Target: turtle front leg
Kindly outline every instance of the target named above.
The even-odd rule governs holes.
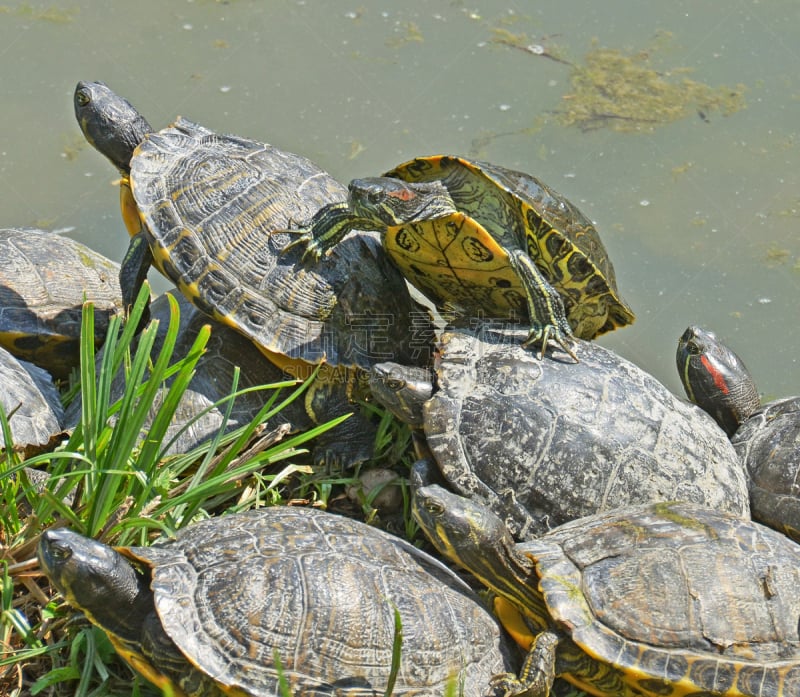
[[[514,250],[509,255],[509,262],[522,283],[526,293],[531,326],[530,333],[522,346],[526,347],[537,344],[541,347],[539,357],[543,357],[550,338],[578,363],[578,359],[571,345],[574,339],[571,327],[568,322],[562,298],[555,289],[547,280],[528,255],[523,250]]]
[[[126,313],[132,307],[146,278],[153,261],[153,254],[144,233],[140,231],[132,236],[127,250],[120,267],[119,280],[123,303]],[[149,307],[144,310],[137,329],[141,330],[149,320]]]
[[[368,223],[353,215],[347,203],[335,203],[326,205],[320,208],[307,225],[303,225],[297,230],[291,230],[286,232],[298,233],[298,237],[283,248],[280,254],[284,254],[293,247],[303,245],[305,249],[302,256],[303,261],[309,256],[316,261],[326,254],[352,230],[357,228],[370,229],[363,226]]]
[[[523,664],[519,677],[509,673],[501,674],[494,676],[491,682],[491,687],[502,689],[504,697],[549,697],[555,677],[556,653],[559,637],[553,632],[546,631],[537,635]]]

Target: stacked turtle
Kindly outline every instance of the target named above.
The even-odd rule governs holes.
[[[738,457],[719,428],[701,411],[683,403],[646,372],[588,340],[633,321],[634,314],[618,292],[613,266],[594,226],[570,202],[532,176],[493,165],[457,157],[439,156],[413,159],[390,170],[383,177],[351,181],[348,202],[322,206],[294,244],[303,245],[307,256],[322,261],[354,227],[379,231],[385,249],[409,281],[441,309],[457,315],[437,343],[433,381],[427,373],[395,363],[372,368],[372,394],[402,420],[416,426],[426,442],[420,454],[433,459],[447,484],[460,494],[477,498],[498,513],[519,539],[526,539],[573,518],[635,502],[682,499],[748,515],[746,482]],[[523,334],[507,325],[514,316],[528,323]],[[539,361],[526,347],[539,345]],[[557,344],[543,361],[551,337]]]

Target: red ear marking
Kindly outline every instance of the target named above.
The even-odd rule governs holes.
[[[728,394],[729,390],[724,375],[712,365],[711,361],[705,356],[701,356],[701,362],[713,379],[715,386],[724,394]]]
[[[414,192],[408,189],[402,189],[400,190],[394,191],[388,194],[389,197],[395,198],[402,201],[408,201],[413,199],[417,196]]]

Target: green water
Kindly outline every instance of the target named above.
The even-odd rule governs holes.
[[[728,339],[748,364],[769,397],[800,393],[800,234],[800,53],[800,4],[791,0],[685,0],[659,4],[631,0],[572,0],[516,2],[383,2],[212,0],[84,2],[0,4],[0,188],[0,226],[35,225],[62,230],[118,261],[127,246],[110,165],[84,144],[72,116],[71,94],[78,79],[102,80],[132,101],[158,129],[180,114],[215,129],[270,142],[314,159],[341,180],[377,174],[415,155],[443,152],[472,155],[535,174],[577,204],[596,223],[616,267],[620,290],[639,315],[636,324],[601,339],[678,390],[673,358],[676,339],[689,323],[703,324]],[[743,86],[745,107],[729,115],[691,103],[682,117],[666,124],[644,121],[630,133],[613,130],[617,116],[588,131],[560,123],[556,113],[574,105],[571,65],[584,65],[587,51],[612,48],[671,85],[687,78],[715,90]],[[495,41],[513,34],[528,50]]]

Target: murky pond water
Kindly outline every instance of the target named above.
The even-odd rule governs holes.
[[[800,5],[793,0],[686,0],[655,4],[628,0],[580,0],[433,2],[428,0],[341,2],[275,0],[15,3],[0,5],[0,124],[0,226],[37,225],[61,230],[119,261],[127,244],[110,165],[83,142],[72,115],[71,94],[78,79],[102,80],[132,101],[158,129],[180,114],[215,129],[263,140],[306,155],[342,179],[377,174],[413,156],[443,152],[472,155],[535,174],[576,203],[596,223],[615,264],[620,290],[639,315],[636,324],[600,339],[679,390],[673,359],[677,337],[690,322],[712,327],[736,347],[769,397],[800,392],[800,50]],[[611,78],[625,69],[634,111],[613,111],[625,99]],[[596,82],[591,93],[582,92],[577,79]],[[593,118],[570,122],[581,109]]]

